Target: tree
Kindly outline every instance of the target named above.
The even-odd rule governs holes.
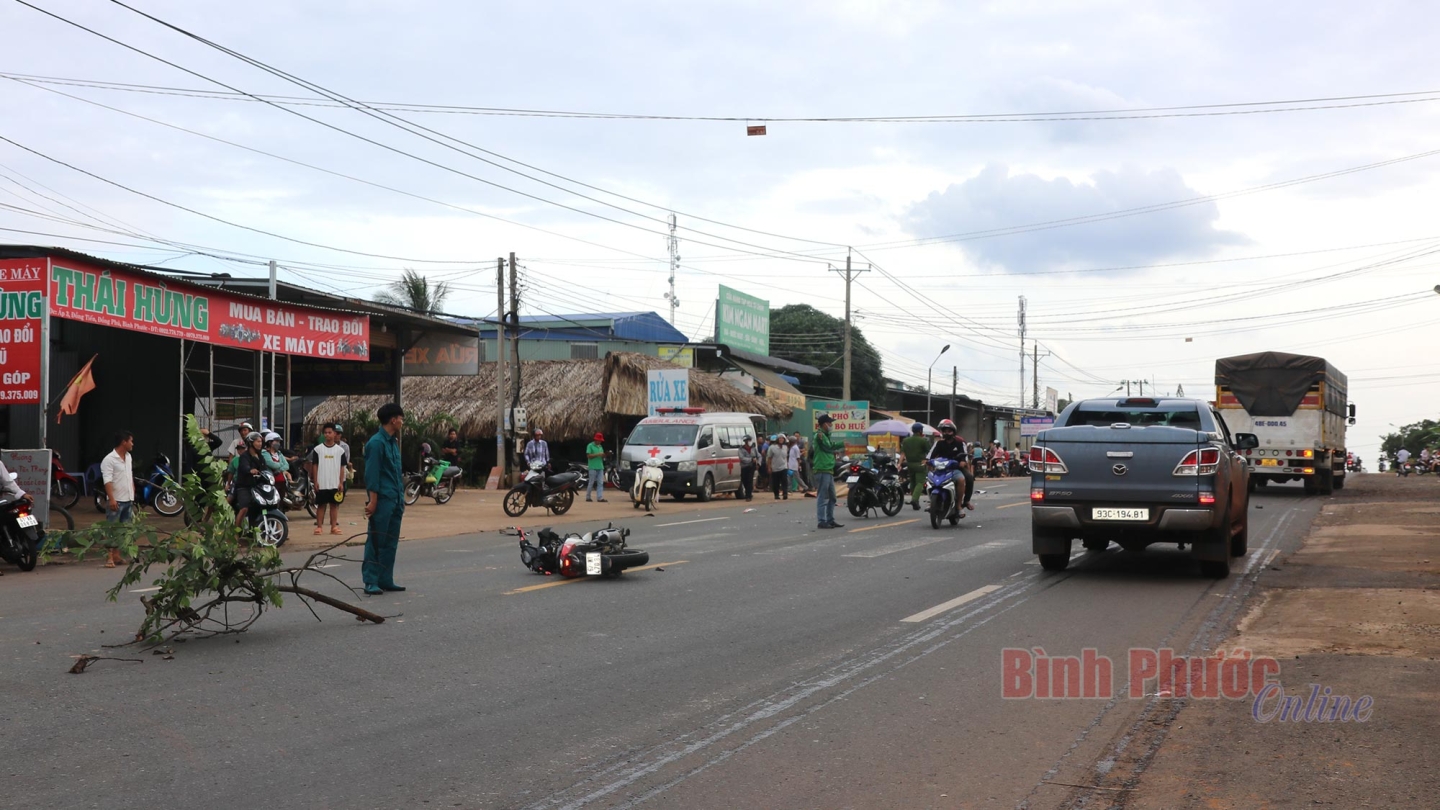
[[[839,400],[843,392],[844,321],[804,304],[794,304],[770,311],[771,356],[814,366],[823,370],[819,378],[803,375],[797,388],[808,395]],[[873,406],[884,406],[887,390],[879,354],[868,342],[859,328],[852,327],[852,399],[870,401]]]
[[[1408,449],[1412,455],[1417,455],[1423,448],[1440,446],[1440,422],[1427,419],[1419,422],[1404,425],[1396,432],[1383,437],[1381,448],[1382,456],[1391,457],[1402,447]]]
[[[406,269],[400,279],[393,282],[374,296],[374,300],[378,303],[396,307],[405,308],[428,314],[439,312],[452,291],[448,282],[439,282],[431,283],[426,277],[411,269]]]

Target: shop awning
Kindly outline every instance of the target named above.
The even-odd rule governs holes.
[[[806,405],[806,398],[778,373],[762,366],[731,357],[730,361],[746,373],[758,380],[764,385],[766,398],[779,404],[792,408],[803,409]]]

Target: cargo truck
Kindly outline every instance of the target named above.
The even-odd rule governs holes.
[[[1355,407],[1348,402],[1347,377],[1323,358],[1277,352],[1264,352],[1219,359],[1216,363],[1216,407],[1232,433],[1254,433],[1260,445],[1244,452],[1251,468],[1250,489],[1273,483],[1302,480],[1307,494],[1327,494],[1344,487],[1346,472],[1346,427],[1354,423]]]

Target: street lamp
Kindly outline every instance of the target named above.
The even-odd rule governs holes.
[[[933,372],[933,367],[939,360],[941,356],[949,350],[950,345],[946,344],[940,351],[932,362],[927,370],[927,424],[933,428],[932,420],[933,420],[932,404]]]

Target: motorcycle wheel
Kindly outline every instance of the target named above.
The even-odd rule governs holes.
[[[958,514],[956,515],[952,515],[947,518],[951,526],[957,525],[960,518]]]
[[[98,490],[93,494],[94,505],[97,512],[104,513],[107,511],[107,499],[103,490]]]
[[[450,501],[454,493],[454,484],[441,484],[436,486],[433,497],[437,503],[442,505]]]
[[[38,561],[37,538],[29,536],[29,530],[20,530],[21,537],[19,541],[20,553],[15,563],[23,573],[31,571],[36,567]]]
[[[930,520],[932,528],[937,530],[941,527],[943,506],[941,504],[942,498],[932,496],[930,507]]]
[[[559,503],[550,509],[556,515],[563,515],[570,509],[574,502],[575,498],[575,494],[573,490],[565,490],[559,497]]]
[[[904,493],[898,488],[891,487],[882,494],[881,509],[886,516],[892,517],[898,514],[902,510],[904,503]]]
[[[260,545],[270,547],[280,547],[288,540],[288,521],[283,514],[273,509],[262,516],[258,528],[259,541]]]
[[[81,493],[79,487],[72,479],[60,479],[53,487],[53,499],[59,505],[68,509],[74,507],[78,501]]]
[[[171,487],[167,486],[158,490],[155,496],[153,506],[160,515],[167,517],[172,517],[180,514],[185,509],[182,501]]]
[[[505,496],[502,507],[506,515],[513,518],[522,516],[527,510],[529,505],[526,488],[522,486],[511,489]]]
[[[642,496],[642,502],[646,512],[652,511],[655,503],[655,489],[647,489]]]
[[[851,515],[858,518],[864,516],[866,511],[861,504],[862,496],[860,490],[851,488],[847,495],[847,508]]]
[[[413,505],[418,501],[421,491],[421,482],[417,480],[407,482],[404,492],[404,503],[407,505]]]

